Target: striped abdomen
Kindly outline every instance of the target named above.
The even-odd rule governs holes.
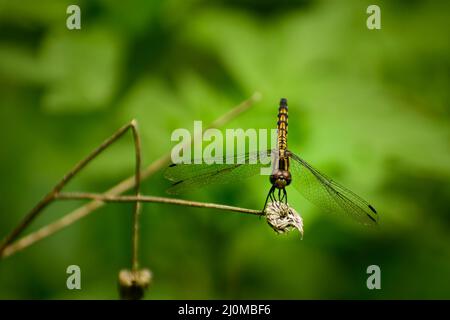
[[[288,112],[287,99],[283,98],[280,101],[277,126],[278,130],[278,138],[279,160],[279,169],[284,170],[289,170],[289,165],[288,158],[286,154],[287,146],[288,122]]]

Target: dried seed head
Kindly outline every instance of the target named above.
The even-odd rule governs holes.
[[[119,278],[118,276],[119,284],[119,288],[120,298],[124,300],[138,300],[143,298],[145,291],[149,285],[152,278],[151,270],[145,269],[141,269],[136,271],[132,271],[124,269],[119,272]]]
[[[278,233],[286,233],[293,229],[298,229],[301,234],[303,239],[303,221],[301,217],[296,210],[283,202],[275,201],[276,202],[271,202],[266,206],[265,213],[267,220],[268,224]]]

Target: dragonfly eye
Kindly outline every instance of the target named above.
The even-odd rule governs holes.
[[[291,183],[291,175],[289,171],[283,170],[277,170],[273,172],[273,173],[270,177],[270,181],[275,187],[279,189],[282,189]]]
[[[291,182],[291,175],[289,171],[283,171],[283,177],[286,182],[286,185],[289,185]]]
[[[282,175],[282,171],[278,169],[274,171],[270,177],[270,180],[271,184],[275,184],[280,178]]]
[[[270,182],[271,184],[275,184],[275,183],[277,179],[277,178],[273,173],[270,177]]]

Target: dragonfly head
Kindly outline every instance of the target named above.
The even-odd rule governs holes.
[[[283,189],[291,183],[291,175],[289,171],[278,169],[274,171],[270,177],[270,181],[272,185],[279,189]]]

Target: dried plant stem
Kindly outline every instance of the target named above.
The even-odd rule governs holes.
[[[85,199],[94,200],[99,200],[105,202],[142,202],[161,203],[203,208],[211,208],[216,209],[236,212],[257,215],[263,215],[262,210],[256,210],[219,204],[211,203],[199,202],[187,200],[171,198],[151,196],[146,196],[142,195],[138,196],[114,196],[102,194],[70,192],[72,193],[59,193],[55,198],[59,200],[81,200]]]
[[[138,270],[139,266],[138,252],[139,246],[139,218],[141,206],[140,202],[136,201],[134,204],[133,219],[132,244],[132,271],[135,272]],[[141,145],[140,136],[138,130],[137,122],[134,120],[132,120],[133,137],[135,144],[135,193],[136,197],[140,197],[141,163]]]
[[[63,229],[69,226],[80,219],[88,215],[105,204],[105,202],[100,200],[94,200],[82,206],[67,214],[63,217],[18,240],[13,242],[36,217],[39,213],[51,203],[65,184],[88,163],[114,141],[124,134],[131,125],[130,124],[118,130],[115,134],[96,149],[85,159],[78,164],[56,185],[54,189],[41,200],[25,217],[20,223],[2,242],[0,246],[0,259],[10,256]],[[155,161],[142,170],[140,175],[134,175],[122,181],[105,192],[103,196],[117,196],[137,186],[137,182],[145,180],[170,162],[170,152]],[[220,127],[248,109],[257,101],[260,100],[260,93],[254,93],[250,98],[244,101],[225,114],[214,121],[208,128],[215,128]],[[191,143],[202,137],[195,137]],[[139,215],[139,208],[135,217]],[[138,201],[135,206],[139,206]]]
[[[38,214],[54,200],[56,196],[68,182],[90,162],[109,146],[120,138],[129,129],[134,127],[135,122],[133,120],[131,123],[124,126],[118,130],[109,138],[103,142],[100,146],[95,149],[85,158],[76,164],[54,187],[23,219],[19,224],[2,242],[0,246],[0,256],[3,256],[3,253],[7,246],[18,237],[23,230],[36,218]]]

